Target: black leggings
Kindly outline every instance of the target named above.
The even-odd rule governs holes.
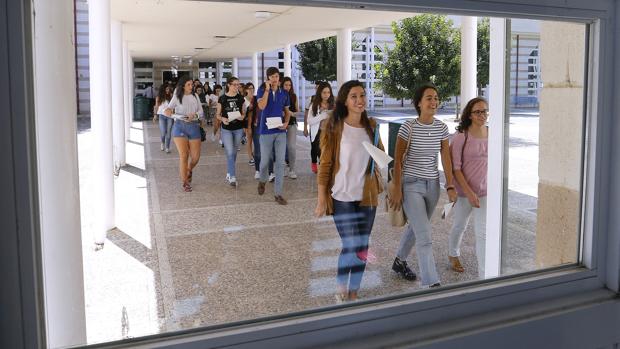
[[[320,144],[321,130],[319,130],[313,142],[311,142],[311,161],[316,164],[320,158],[321,151],[320,148]]]

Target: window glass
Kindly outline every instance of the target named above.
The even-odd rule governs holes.
[[[293,88],[300,91],[290,109],[296,110],[285,131],[272,123],[286,123],[286,119],[222,122],[222,117],[256,115],[255,104],[234,94],[175,105],[171,118],[165,117],[166,108],[145,97],[131,100],[134,114],[127,132],[125,165],[115,167],[114,192],[115,228],[105,235],[105,244],[93,247],[96,217],[101,204],[95,195],[98,176],[94,174],[95,133],[88,122],[79,122],[78,140],[84,281],[86,336],[89,344],[265,318],[355,304],[359,300],[381,301],[385,297],[431,290],[439,292],[450,286],[579,262],[581,189],[584,143],[584,92],[587,45],[584,24],[514,19],[508,21],[506,76],[505,85],[490,86],[490,63],[502,60],[492,54],[489,18],[474,18],[475,36],[464,37],[461,30],[466,20],[461,16],[376,11],[372,28],[354,25],[351,73],[362,81],[350,87],[336,80],[335,51],[302,51],[291,75]],[[341,90],[349,92],[335,100],[352,116],[363,110],[378,124],[367,133],[365,122],[351,117],[328,132],[318,120],[328,100],[306,119],[300,103],[309,107],[318,80],[328,83],[336,98]],[[385,154],[396,157],[397,139],[406,150],[402,184],[403,205],[411,225],[393,227],[386,209],[390,163],[383,163]],[[204,59],[221,61],[233,54],[239,54],[239,83],[253,81],[248,48],[237,49],[234,38],[207,52]],[[470,43],[468,57],[476,66],[475,88],[468,98],[461,96],[461,44]],[[215,86],[215,62],[200,62],[197,69],[161,73],[165,81],[197,76]],[[135,64],[135,90],[144,90],[155,75],[150,64]],[[259,82],[272,64],[282,69],[282,51],[259,64]],[[316,19],[324,8],[291,8],[290,16]],[[167,37],[157,27],[147,26],[154,32],[137,47],[159,47],[158,38]],[[280,94],[273,95],[269,113],[279,113],[285,106]],[[343,20],[355,18],[366,10],[336,9]],[[500,163],[489,163],[487,155],[491,149],[503,152]],[[506,115],[489,113],[493,103],[506,103]],[[132,11],[116,11],[121,21],[132,23]],[[415,96],[415,90],[430,80],[436,86]],[[491,178],[499,179],[503,188],[486,190]],[[239,32],[254,22],[236,19]],[[230,77],[231,62],[224,61],[223,78]],[[210,2],[191,2],[197,13]],[[154,121],[147,115],[156,107],[162,107]],[[493,132],[504,132],[502,140],[492,139]],[[334,215],[315,216],[333,208]],[[467,107],[471,97],[483,97]]]

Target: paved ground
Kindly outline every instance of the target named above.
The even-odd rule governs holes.
[[[264,196],[257,196],[253,167],[247,166],[248,158],[243,147],[238,159],[238,188],[225,185],[225,158],[223,149],[209,140],[203,144],[203,152],[199,165],[194,172],[194,193],[182,193],[177,173],[178,157],[175,148],[170,155],[160,151],[157,125],[150,122],[134,122],[127,150],[127,164],[115,180],[117,230],[110,233],[104,249],[95,252],[92,245],[92,182],[90,157],[92,139],[87,118],[79,123],[80,180],[88,341],[92,343],[257,318],[334,305],[335,271],[340,242],[331,218],[315,220],[312,213],[316,200],[315,176],[310,170],[309,143],[302,135],[298,135],[297,168],[298,180],[285,179],[284,192],[290,204],[284,207],[275,205],[270,184]],[[363,299],[413,292],[420,288],[417,282],[408,282],[397,278],[390,268],[402,229],[394,229],[388,224],[384,211],[379,209],[372,235],[371,250],[377,257],[376,263],[368,265],[360,294]],[[533,270],[536,197],[531,192],[510,191],[509,197],[508,227],[503,246],[503,274]],[[477,279],[472,230],[466,232],[462,248],[462,260],[467,272],[459,275],[447,269],[447,237],[451,222],[439,219],[439,207],[433,218],[434,251],[443,284],[454,284]],[[511,142],[511,161],[514,148],[525,147],[531,154],[534,141],[524,136],[525,144]],[[385,117],[401,117],[412,114],[387,111]],[[537,168],[537,160],[529,158],[529,169]],[[410,259],[413,269],[418,270],[414,252]],[[387,135],[387,124],[383,123],[381,134]],[[521,127],[521,119],[515,119],[515,127]],[[445,202],[445,193],[438,206]],[[447,121],[450,116],[440,116]]]

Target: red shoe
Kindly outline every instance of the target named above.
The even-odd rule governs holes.
[[[312,172],[316,174],[318,171],[318,167],[316,163],[312,163],[311,166]]]

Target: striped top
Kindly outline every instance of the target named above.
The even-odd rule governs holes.
[[[425,179],[439,179],[438,164],[438,153],[441,149],[441,141],[449,139],[449,133],[447,125],[438,119],[433,119],[433,123],[428,125],[420,123],[417,118],[405,122],[399,129],[398,136],[407,142],[411,131],[413,130],[413,136],[408,150],[403,173],[403,177],[415,177]]]

